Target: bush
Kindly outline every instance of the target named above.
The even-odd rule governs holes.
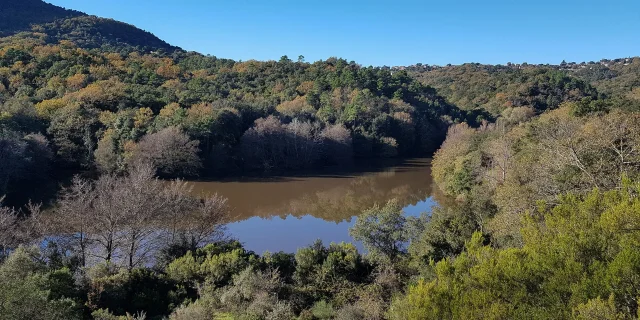
[[[231,243],[211,244],[203,248],[199,249],[194,253],[190,251],[184,256],[173,261],[167,266],[166,270],[168,277],[176,281],[183,282],[187,282],[193,285],[202,282],[207,282],[222,286],[228,284],[231,280],[233,275],[245,269],[250,264],[249,257],[245,252],[236,241]]]
[[[362,215],[358,216],[355,224],[349,231],[351,236],[357,241],[361,241],[371,257],[376,260],[386,262],[392,262],[398,257],[406,252],[406,243],[408,239],[406,228],[406,219],[398,202],[394,200],[390,200],[383,208],[378,205],[364,211]]]
[[[334,316],[336,312],[333,307],[331,303],[327,303],[324,299],[320,301],[316,302],[312,308],[311,311],[314,317],[321,320],[324,319],[332,319]]]
[[[64,292],[68,293],[64,288],[69,286],[68,277],[60,276],[68,271],[55,272],[51,277],[46,272],[46,267],[40,258],[39,251],[35,248],[18,247],[0,266],[0,318],[5,319],[20,319],[49,320],[82,319],[79,304],[70,297],[64,297]]]
[[[149,317],[162,316],[170,313],[172,307],[180,303],[180,297],[176,296],[176,286],[150,270],[140,269],[135,269],[130,272],[121,272],[116,274],[90,279],[87,305],[93,310],[105,309],[116,315],[121,316],[131,314],[146,313]]]

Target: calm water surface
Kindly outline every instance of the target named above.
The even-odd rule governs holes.
[[[406,215],[418,215],[423,212],[428,212],[435,203],[432,197],[432,184],[429,159],[420,158],[386,163],[359,165],[357,171],[347,171],[329,170],[293,176],[283,176],[263,178],[242,178],[219,181],[193,181],[194,192],[201,194],[210,194],[217,193],[228,198],[232,211],[228,229],[229,234],[243,243],[246,249],[261,253],[265,251],[278,252],[276,251],[295,252],[298,248],[310,245],[318,238],[326,244],[333,242],[351,241],[348,230],[355,222],[355,218],[364,210],[377,203],[382,204],[393,198],[397,199],[404,208]]]

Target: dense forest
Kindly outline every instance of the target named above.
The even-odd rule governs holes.
[[[32,178],[27,173],[50,166],[52,171],[81,170],[123,173],[136,161],[153,161],[161,177],[176,177],[240,173],[250,171],[279,171],[348,163],[355,158],[390,157],[427,154],[433,153],[444,139],[448,125],[463,121],[474,123],[487,116],[481,112],[465,112],[448,103],[431,88],[409,77],[407,73],[362,66],[336,58],[306,64],[301,56],[296,62],[284,57],[278,61],[257,61],[237,62],[177,50],[170,54],[129,52],[137,47],[130,45],[123,46],[116,52],[95,49],[90,37],[81,41],[61,40],[55,44],[49,43],[52,38],[34,26],[34,32],[20,34],[0,40],[0,123],[11,161],[0,174],[0,194],[18,189]],[[58,22],[71,28],[77,25],[71,22]],[[29,154],[33,152],[43,154],[37,160]],[[80,34],[90,29],[80,28]]]
[[[491,65],[367,67],[337,57],[310,63],[301,56],[293,60],[284,55],[279,61],[236,61],[184,51],[130,25],[60,8],[38,0],[18,1],[0,0],[0,133],[0,319],[614,319],[638,319],[640,279],[640,57],[554,65]],[[183,178],[259,173],[270,174],[328,166],[345,166],[360,158],[431,156],[439,206],[419,217],[407,217],[396,200],[376,205],[359,214],[349,234],[367,250],[360,253],[352,243],[317,243],[294,252],[252,253],[224,232],[230,207],[223,196],[196,196]]]
[[[418,65],[402,68],[424,83],[437,89],[438,93],[446,97],[448,101],[464,110],[482,109],[496,115],[512,107],[528,106],[540,111],[556,107],[563,102],[585,98],[596,107],[605,99],[619,108],[634,109],[640,107],[637,93],[640,58],[626,58],[610,60],[604,59],[598,62],[567,63],[563,61],[560,65],[531,65],[527,64],[487,65],[472,63],[456,66],[436,66]]]

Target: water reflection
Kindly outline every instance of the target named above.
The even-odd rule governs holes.
[[[310,245],[316,238],[328,242],[352,241],[348,234],[348,229],[354,222],[352,218],[376,203],[383,203],[395,197],[404,206],[407,214],[416,215],[429,210],[434,203],[431,197],[432,185],[429,159],[409,159],[392,165],[382,164],[363,166],[356,172],[319,172],[311,174],[288,177],[252,178],[212,182],[194,181],[194,192],[207,194],[218,193],[228,198],[232,213],[228,229],[232,236],[244,243],[247,249],[261,253],[265,250],[295,252],[297,248]]]

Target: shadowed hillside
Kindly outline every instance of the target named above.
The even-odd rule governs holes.
[[[78,11],[65,9],[39,0],[0,0],[0,36],[8,36],[27,31],[31,31],[41,34],[46,34],[46,42],[55,44],[62,40],[72,41],[79,47],[89,49],[100,48],[104,50],[122,52],[142,51],[146,52],[162,50],[166,52],[170,52],[180,48],[172,46],[158,38],[151,33],[140,29],[132,25],[114,20],[90,16]]]
[[[81,16],[86,14],[73,10],[69,10],[50,4],[44,2],[40,0],[0,0],[0,36],[6,36],[17,32],[30,30],[32,25],[52,22],[56,20]]]

